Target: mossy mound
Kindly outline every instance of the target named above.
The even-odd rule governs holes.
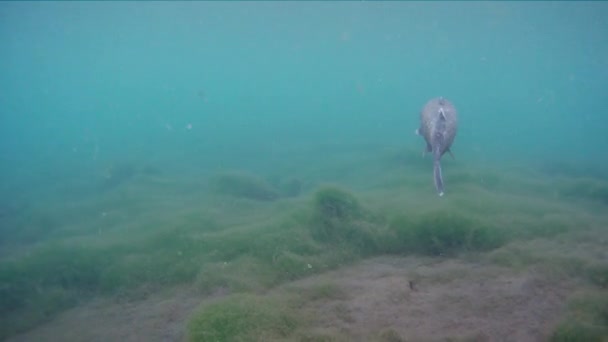
[[[219,174],[212,178],[212,188],[218,193],[238,197],[262,201],[272,201],[279,198],[279,193],[274,187],[264,180],[254,175],[243,172],[226,172],[228,173]]]
[[[326,224],[330,225],[333,223],[343,222],[363,217],[363,210],[356,197],[345,190],[332,186],[327,186],[317,191],[314,195],[313,204],[316,217]]]
[[[396,235],[396,239],[394,248],[403,253],[413,252],[428,255],[451,255],[459,252],[470,251],[484,251],[498,247],[504,243],[505,238],[500,232],[489,228],[472,219],[460,214],[450,211],[439,211],[426,214],[415,220],[404,217],[398,218],[391,223],[391,228]]]
[[[314,195],[312,205],[313,212],[311,224],[311,234],[315,240],[326,243],[348,245],[353,247],[363,254],[369,254],[375,252],[378,248],[378,240],[381,236],[368,211],[365,210],[354,195],[347,191],[334,186],[327,186],[318,190]]]
[[[269,299],[247,294],[236,294],[202,308],[199,312],[194,314],[188,325],[188,341],[263,341],[283,339],[291,335],[297,325],[297,321],[291,313],[279,303]]]

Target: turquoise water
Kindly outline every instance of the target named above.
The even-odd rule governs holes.
[[[226,3],[222,2],[150,3],[111,2],[41,3],[2,3],[0,8],[1,66],[1,150],[3,182],[29,183],[28,177],[85,172],[97,163],[121,157],[148,159],[182,168],[204,167],[223,162],[241,166],[267,156],[269,150],[327,143],[345,145],[354,143],[397,144],[419,148],[420,140],[412,134],[418,123],[418,112],[427,99],[441,95],[453,100],[459,110],[462,124],[453,151],[461,158],[480,158],[485,160],[548,159],[604,162],[608,146],[605,92],[608,82],[608,23],[604,20],[608,6],[601,2],[432,2]]]
[[[313,191],[325,183],[338,183],[387,221],[399,215],[415,217],[435,207],[448,212],[439,223],[449,226],[452,213],[473,217],[502,232],[517,231],[507,239],[537,234],[550,236],[582,227],[597,229],[606,221],[605,206],[608,202],[608,105],[608,2],[91,2],[0,2],[0,301],[0,315],[12,319],[0,333],[0,339],[27,330],[86,297],[122,293],[122,288],[151,283],[193,283],[220,261],[215,245],[224,246],[243,278],[251,277],[250,263],[276,278],[258,280],[263,290],[318,270],[287,275],[265,254],[247,244],[255,240],[260,247],[275,248],[275,238],[294,248],[283,263],[314,263],[318,259],[338,268],[329,247],[311,237],[305,216],[316,208],[310,205]],[[459,111],[459,131],[452,149],[456,159],[443,157],[447,200],[438,204],[432,183],[432,162],[418,157],[425,144],[415,133],[422,105],[437,95],[450,99]],[[386,239],[384,223],[363,227]],[[333,200],[351,203],[350,193],[332,192]],[[395,253],[393,245],[365,253]],[[201,243],[200,225],[212,232]],[[293,211],[301,214],[284,222],[283,216]],[[239,253],[252,253],[251,260],[241,261]],[[284,237],[276,227],[295,230]],[[53,273],[58,267],[68,273],[62,278]],[[51,251],[29,255],[41,246]],[[188,262],[180,255],[193,253]]]

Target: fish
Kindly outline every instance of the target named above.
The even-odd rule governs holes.
[[[432,153],[434,163],[433,171],[434,185],[439,196],[444,196],[444,185],[440,160],[446,152],[453,156],[451,148],[457,133],[458,127],[458,114],[454,105],[448,100],[442,97],[438,97],[430,100],[425,104],[420,114],[420,127],[416,130],[416,134],[420,135],[426,140],[426,148],[423,153],[423,157],[427,153]]]

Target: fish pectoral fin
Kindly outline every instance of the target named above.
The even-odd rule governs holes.
[[[418,135],[420,135],[420,129],[419,128],[415,130],[415,134]]]
[[[452,158],[452,159],[456,159],[455,158],[451,150],[452,149],[448,149],[447,151],[450,155]]]
[[[430,144],[428,143],[427,143],[425,148],[422,153],[422,157],[425,157],[427,153],[432,152],[432,148]]]

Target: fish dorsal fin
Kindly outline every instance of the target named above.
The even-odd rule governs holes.
[[[445,121],[446,120],[444,108],[442,107],[440,107],[439,110],[439,114],[441,119]]]

